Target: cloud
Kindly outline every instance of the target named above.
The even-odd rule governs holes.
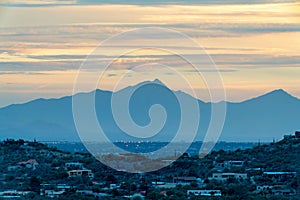
[[[226,73],[227,72],[231,73],[232,72],[236,72],[239,70],[235,69],[202,69],[200,70],[183,70],[181,71],[190,73],[199,72],[205,72],[205,73],[209,72],[213,73],[218,72]]]
[[[237,54],[224,54],[214,54],[210,55],[215,63],[219,67],[221,72],[234,72],[237,70],[244,68],[283,68],[289,66],[300,67],[300,56],[276,56],[265,54],[245,54],[241,53]],[[154,64],[153,63],[180,69],[189,68],[192,66],[184,60],[184,58],[191,59],[197,64],[197,67],[207,72],[212,70],[206,68],[211,62],[207,59],[207,55],[191,54],[184,54],[182,58],[175,55],[160,55],[138,56],[124,56],[116,60],[109,66],[108,70],[132,70],[138,66]],[[40,62],[0,62],[0,74],[28,74],[53,71],[57,71],[78,70],[82,64],[83,60],[74,61],[74,56],[70,55],[71,56],[63,56],[64,60],[57,62],[46,61]],[[90,62],[88,70],[92,70],[105,68],[107,63],[115,58],[114,56],[98,55],[98,59],[88,61]],[[49,57],[45,58],[49,60]]]
[[[150,1],[134,0],[129,1],[121,0],[65,0],[2,0],[0,5],[9,6],[38,6],[61,5],[71,4],[76,5],[92,5],[115,4],[120,4],[143,5],[203,5],[226,4],[228,5],[233,4],[259,4],[280,3],[284,3],[297,2],[297,0],[254,0],[250,1],[246,0],[229,0],[225,2],[224,0],[205,0],[201,1],[195,0],[183,0],[185,1],[177,0],[154,0]]]
[[[1,1],[0,5],[5,6],[39,6],[56,5],[65,5],[76,4],[76,0],[1,0]]]
[[[0,82],[2,94],[7,94],[7,102],[11,101],[9,97],[16,99],[39,97],[43,94],[53,98],[57,93],[64,94],[72,91],[74,81],[77,71],[88,54],[102,41],[112,36],[135,28],[154,27],[170,28],[181,32],[189,36],[204,47],[218,67],[228,88],[243,88],[247,91],[276,86],[290,88],[299,85],[300,62],[299,35],[300,30],[299,11],[299,4],[286,4],[293,1],[275,1],[261,0],[247,1],[243,0],[189,1],[135,1],[63,1],[56,0],[43,1],[10,1],[10,6],[0,7]],[[135,66],[145,65],[144,69],[139,71],[144,72],[143,80],[149,78],[152,72],[150,67],[151,63],[159,63],[173,67],[177,71],[193,78],[193,71],[185,61],[173,55],[155,51],[140,51],[135,54],[128,54],[117,59],[106,74],[107,81],[105,85],[111,84],[125,73],[129,72],[128,76],[135,78]],[[149,46],[156,44],[157,49],[167,47],[173,51],[178,51],[182,55],[198,61],[201,67],[200,71],[212,75],[217,70],[206,67],[205,54],[181,43],[178,37],[150,33],[146,36]],[[114,46],[106,45],[103,52],[97,52],[97,56],[91,58],[93,67],[91,71],[99,68],[107,61],[115,58],[121,52],[129,48],[139,48],[143,42],[143,35],[136,35],[128,41],[118,43]],[[170,79],[174,78],[174,72],[164,72]],[[106,5],[108,4],[129,4],[145,4],[143,5]],[[70,3],[78,6],[69,5],[57,6]],[[199,83],[195,81],[195,85],[201,87]],[[215,5],[224,3],[228,5]],[[95,6],[103,3],[107,4]]]
[[[0,75],[49,75],[49,73],[46,74],[46,73],[31,71],[0,71]]]
[[[110,74],[112,73],[106,75],[109,77],[114,77],[118,75],[116,74]]]

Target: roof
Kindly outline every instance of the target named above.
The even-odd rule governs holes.
[[[197,180],[197,178],[195,177],[174,177],[175,180]]]
[[[85,169],[81,170],[72,170],[68,172],[83,172],[86,171],[91,172],[93,171],[88,169]]]
[[[212,192],[210,191],[217,192],[221,192],[221,190],[212,190],[202,189],[199,189],[195,190],[186,190],[189,191],[195,191],[208,192]]]
[[[84,165],[82,163],[76,162],[70,162],[68,163],[64,164],[66,165]]]
[[[229,172],[226,172],[222,173],[212,173],[215,174],[228,175],[248,175],[245,173],[237,173]]]
[[[36,160],[34,159],[29,159],[31,160],[20,162],[19,161],[18,165],[24,165],[29,164],[33,165],[34,164],[38,164]]]
[[[291,174],[295,174],[296,176],[297,172],[265,172],[262,174],[271,175],[278,175]]]

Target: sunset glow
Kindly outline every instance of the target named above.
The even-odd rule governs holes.
[[[9,0],[3,2],[0,7],[0,90],[1,94],[0,107],[15,103],[20,103],[39,97],[58,97],[71,94],[78,69],[86,57],[102,41],[112,36],[135,28],[152,27],[160,27],[172,29],[182,32],[199,43],[213,59],[222,76],[229,101],[240,101],[278,88],[282,88],[300,98],[299,80],[300,72],[300,3],[293,2],[281,3],[238,4],[218,5],[203,4],[189,5],[117,5],[79,5],[74,1],[57,1],[53,0],[45,1],[18,1]],[[115,61],[118,67],[108,71],[101,89],[111,90],[114,83],[133,66],[145,62],[154,62],[161,59],[169,59],[170,66],[174,65],[178,71],[186,75],[204,100],[209,100],[206,95],[201,95],[206,86],[202,83],[192,81],[193,73],[185,71],[185,66],[169,58],[168,53],[160,51],[141,50]],[[164,45],[177,47],[181,46],[181,53],[185,55],[198,54],[191,49],[186,48],[175,38],[156,37]],[[107,56],[116,56],[125,47],[121,45],[108,49],[99,58],[107,60]],[[179,83],[174,89],[184,90]],[[147,75],[143,74],[143,79],[147,80]],[[45,7],[41,4],[52,4]],[[14,4],[23,4],[15,7]],[[167,75],[168,80],[173,78]]]

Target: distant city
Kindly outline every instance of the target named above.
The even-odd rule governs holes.
[[[154,151],[160,149],[164,146],[168,144],[167,142],[138,142],[132,141],[127,142],[123,141],[125,142],[114,142],[115,145],[127,151],[137,153],[153,152]],[[88,153],[88,151],[82,142],[63,142],[57,141],[59,142],[41,142],[51,147],[56,147],[61,150],[73,153],[79,152],[84,153]],[[230,151],[234,151],[238,149],[244,150],[243,149],[251,148],[254,146],[258,145],[259,143],[263,144],[267,144],[262,142],[259,141],[255,143],[250,142],[246,143],[246,142],[217,142],[213,149],[215,151],[221,150]],[[193,142],[190,146],[186,152],[193,156],[194,156],[198,155],[201,147],[203,143],[201,142]],[[111,146],[110,144],[100,143],[103,147],[104,148]],[[176,143],[176,144],[180,145],[180,143]],[[109,152],[109,149],[107,149],[107,152]],[[180,153],[184,153],[182,152],[177,152]]]

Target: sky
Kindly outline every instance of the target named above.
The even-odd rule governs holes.
[[[211,58],[215,64],[221,76],[226,94],[226,99],[220,96],[220,100],[238,102],[281,88],[300,99],[300,3],[296,1],[272,0],[255,0],[250,2],[243,0],[205,0],[200,3],[194,0],[178,1],[127,1],[131,4],[124,1],[66,0],[0,0],[0,108],[12,104],[25,102],[38,98],[55,98],[72,94],[74,85],[79,69],[86,58],[102,42],[115,35],[134,30],[138,28],[155,27],[170,29],[186,35],[199,44]],[[131,80],[120,84],[120,88],[145,80],[151,80],[158,77],[167,85],[176,90],[186,90],[174,74],[152,69],[151,63],[162,63],[171,67],[178,73],[186,78],[199,98],[205,101],[210,101],[205,81],[195,77],[195,71],[190,69],[187,64],[170,52],[161,51],[162,47],[168,47],[175,50],[180,49],[180,55],[184,57],[196,57],[200,60],[206,55],[184,44],[180,38],[170,37],[163,34],[148,34],[146,42],[140,35],[125,41],[120,41],[117,45],[109,46],[103,51],[96,51],[97,60],[95,66],[100,67],[102,63],[113,60],[113,66],[106,71],[101,80],[100,89],[111,90],[116,90],[116,86],[125,76]],[[157,49],[140,49],[134,52],[129,52],[119,58],[120,52],[133,46],[144,44],[158,44]],[[203,63],[200,63],[203,72],[216,72]],[[140,70],[133,70],[138,66],[143,66]]]

